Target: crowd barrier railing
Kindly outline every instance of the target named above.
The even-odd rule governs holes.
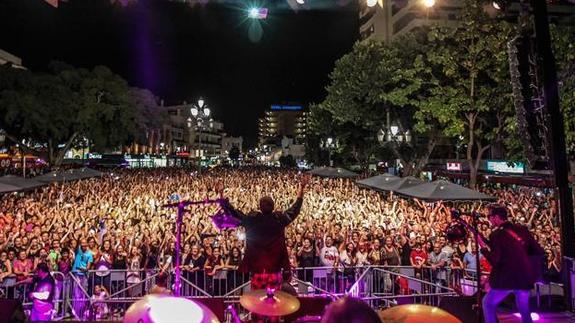
[[[389,306],[411,302],[438,305],[441,297],[455,295],[464,288],[458,288],[466,279],[476,286],[475,275],[472,271],[452,270],[445,268],[435,269],[426,267],[418,268],[407,266],[365,266],[361,267],[310,267],[293,269],[290,284],[301,297],[321,295],[335,299],[348,294],[364,299],[374,307]],[[54,319],[69,317],[79,320],[121,319],[125,311],[132,303],[148,293],[156,283],[159,270],[118,270],[92,271],[64,274],[57,272],[53,273],[56,283]],[[214,273],[182,271],[182,296],[187,298],[222,297],[226,304],[236,305],[241,295],[250,290],[249,275],[233,270],[224,269]],[[22,297],[30,287],[25,285],[10,289],[5,281],[0,290],[6,297],[22,299],[26,308],[32,304]],[[167,288],[173,284],[173,273],[167,275]]]
[[[32,284],[22,283],[18,282],[27,277],[19,279],[16,275],[10,275],[3,279],[0,284],[0,298],[13,299],[20,301],[27,316],[28,315],[32,306],[32,301],[29,296],[29,294],[34,286]],[[54,308],[52,312],[52,320],[59,320],[63,319],[68,311],[67,302],[69,297],[68,293],[69,281],[67,276],[60,272],[51,272],[51,274],[55,281],[55,286],[53,293],[53,300]]]

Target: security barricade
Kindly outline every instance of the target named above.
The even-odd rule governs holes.
[[[296,268],[292,270],[291,281],[287,282],[302,297],[324,296],[336,299],[345,295],[352,295],[363,299],[375,308],[415,302],[436,306],[442,297],[456,295],[467,288],[465,284],[477,285],[475,275],[472,271],[454,270],[447,268],[416,268],[404,266],[366,266],[345,268],[323,267]],[[57,272],[51,273],[56,281],[54,319],[71,318],[78,320],[114,320],[122,318],[126,310],[132,303],[148,293],[156,284],[159,271],[147,270],[108,270],[80,272],[64,274]],[[181,296],[188,298],[208,298],[221,297],[226,305],[234,307],[241,317],[247,315],[238,305],[240,296],[250,290],[250,275],[233,270],[223,270],[208,274],[202,270],[192,272],[183,270]],[[26,309],[32,305],[25,297],[31,286],[22,285],[14,287],[9,279],[5,279],[0,287],[0,293],[9,298],[21,299]],[[173,283],[173,272],[169,272],[165,285],[170,290]]]
[[[33,291],[33,284],[24,284],[18,283],[16,275],[12,275],[4,278],[0,284],[0,298],[13,299],[21,302],[26,315],[29,315],[32,305],[32,301],[29,296],[29,293]],[[50,272],[55,281],[55,284],[53,294],[53,300],[54,308],[52,312],[52,320],[60,320],[64,318],[69,310],[67,303],[68,298],[67,287],[70,285],[66,275],[60,272]]]

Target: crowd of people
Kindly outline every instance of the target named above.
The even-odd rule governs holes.
[[[257,208],[260,196],[272,196],[278,209],[287,209],[296,197],[298,171],[293,170],[253,168],[216,168],[201,174],[185,169],[114,170],[103,177],[52,185],[33,192],[5,195],[0,198],[0,279],[22,281],[29,277],[39,263],[47,263],[50,269],[67,275],[71,272],[78,278],[87,280],[88,270],[96,270],[87,286],[91,294],[98,285],[98,293],[102,293],[101,287],[108,286],[112,270],[126,270],[126,285],[137,284],[150,275],[162,271],[170,272],[174,263],[175,240],[174,233],[175,209],[162,208],[163,204],[179,200],[200,200],[217,197],[215,186],[223,182],[226,196],[236,208],[246,211]],[[369,265],[412,266],[417,271],[426,268],[445,270],[460,270],[470,276],[477,266],[474,256],[477,250],[470,237],[463,241],[447,241],[444,232],[451,221],[450,212],[454,206],[466,213],[475,210],[484,212],[479,204],[462,203],[454,205],[446,202],[428,202],[404,198],[359,187],[351,180],[314,177],[300,215],[286,230],[286,242],[291,266],[295,268],[323,266],[334,267],[347,275],[354,275],[350,268]],[[245,233],[240,229],[218,231],[209,218],[219,210],[216,205],[191,207],[185,218],[182,233],[182,267],[185,275],[201,273],[206,277],[223,278],[238,267],[245,245]],[[481,188],[483,192],[497,197],[499,203],[506,205],[513,221],[527,226],[547,253],[546,275],[549,280],[557,279],[561,268],[560,239],[556,202],[550,191],[533,188],[489,186]],[[480,224],[480,232],[489,237],[489,224]],[[440,274],[434,277],[442,283],[451,284],[445,275]],[[130,294],[135,297],[142,290],[133,289]],[[482,270],[488,270],[488,264],[481,260]],[[203,286],[215,292],[217,285]]]

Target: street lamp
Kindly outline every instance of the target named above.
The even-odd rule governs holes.
[[[464,138],[462,135],[459,135],[456,142],[456,159],[459,160],[460,158],[460,148],[462,147]]]
[[[332,150],[338,147],[339,145],[338,140],[331,137],[328,137],[326,140],[321,142],[320,145],[322,148],[328,150],[328,154],[329,162],[330,167],[333,167],[333,161],[331,157],[332,153]]]
[[[407,130],[403,133],[398,125],[391,125],[388,130],[380,129],[377,134],[377,140],[382,144],[396,141],[410,143],[412,139],[411,131]]]
[[[396,125],[392,125],[390,128],[391,133],[393,137],[396,137],[399,131],[399,127]]]
[[[206,104],[204,98],[199,98],[196,104],[191,107],[190,111],[196,122],[195,126],[198,134],[198,150],[197,148],[198,156],[198,173],[202,172],[201,171],[201,158],[203,153],[201,140],[202,130],[208,127],[212,127],[213,125],[212,119],[210,118],[211,112],[210,108]],[[187,118],[187,124],[190,129],[194,125],[192,118]]]

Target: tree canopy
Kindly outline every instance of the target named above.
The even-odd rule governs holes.
[[[425,66],[424,57],[428,44],[425,31],[410,34],[388,44],[376,41],[358,42],[351,52],[337,61],[334,70],[330,75],[331,82],[327,88],[328,95],[325,100],[311,109],[312,131],[319,136],[336,136],[341,144],[340,152],[351,153],[356,161],[365,164],[371,156],[387,151],[389,160],[399,158],[406,169],[408,174],[420,170],[425,164],[435,145],[435,128],[416,127],[414,117],[425,97],[430,93],[429,88],[434,86],[434,81]],[[391,123],[401,129],[402,134],[408,131],[420,135],[425,134],[430,140],[422,144],[415,140],[409,142],[394,140],[387,142],[385,147],[380,147],[377,136],[381,130],[389,132]]]
[[[9,138],[19,143],[23,141],[30,151],[40,146],[47,150],[50,163],[54,165],[61,163],[65,153],[79,138],[86,138],[92,147],[102,150],[114,150],[134,141],[141,130],[154,125],[153,96],[149,92],[137,89],[130,89],[126,81],[105,67],[99,66],[92,69],[74,68],[62,63],[52,63],[50,67],[51,73],[35,74],[29,71],[0,66],[0,128],[4,129]]]

